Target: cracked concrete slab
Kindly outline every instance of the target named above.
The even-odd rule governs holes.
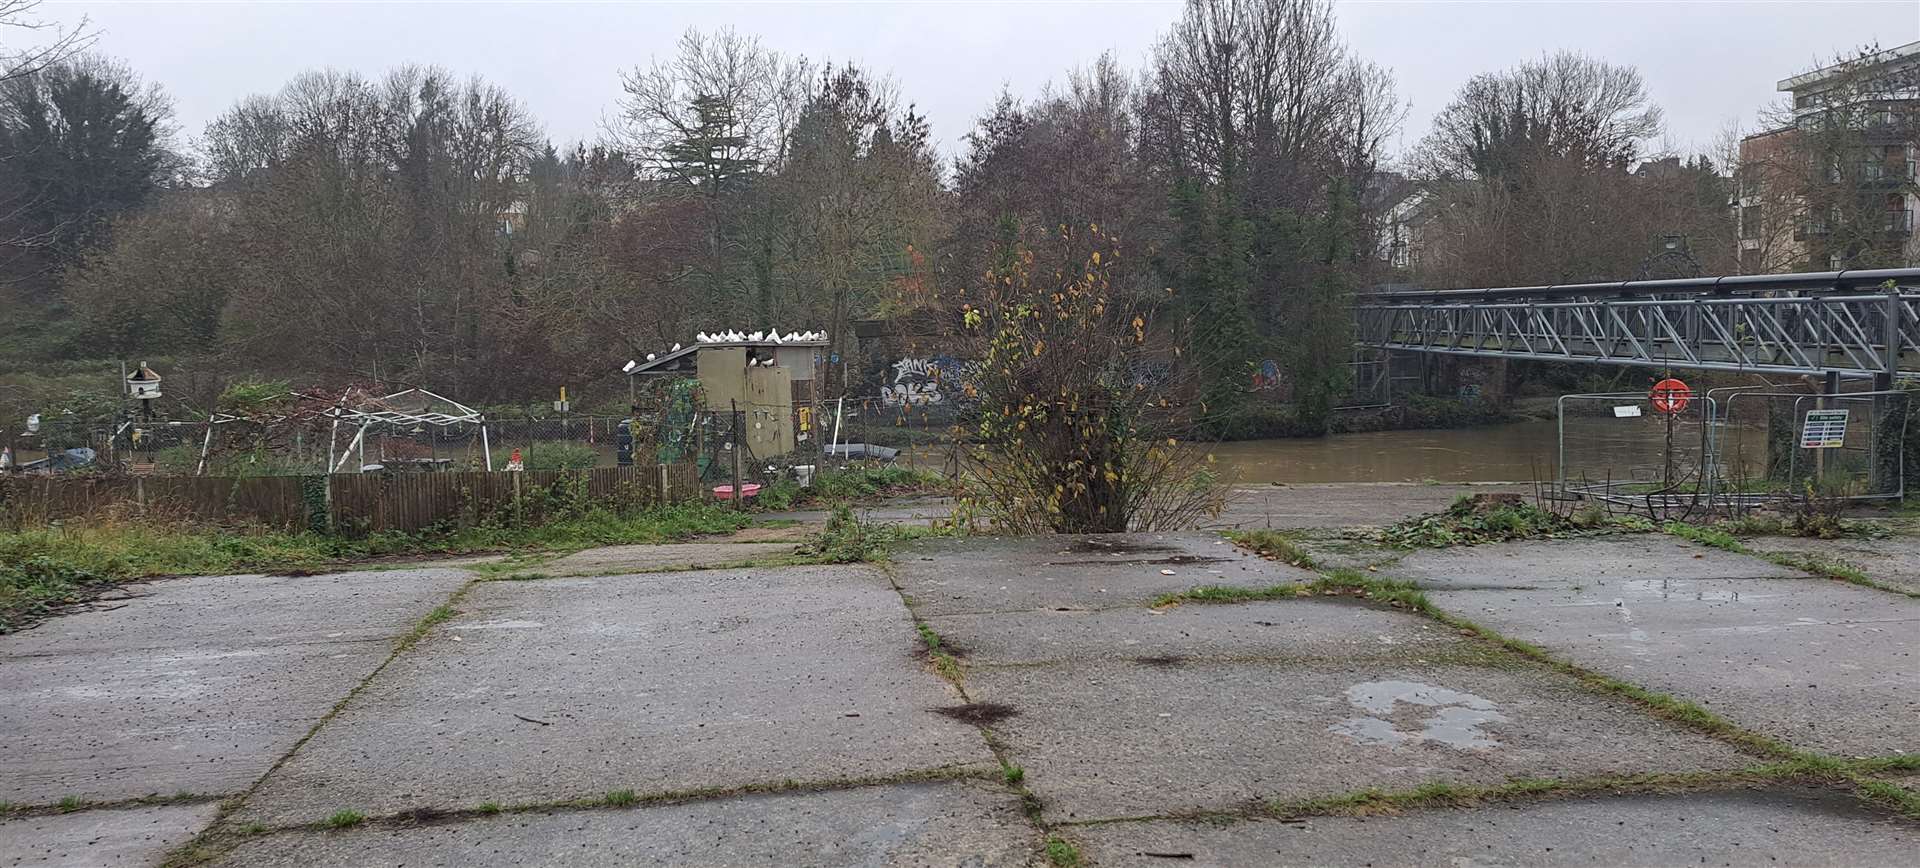
[[[1090,862],[1105,866],[1154,865],[1236,866],[1240,865],[1305,866],[1311,865],[1640,866],[1780,864],[1810,866],[1910,865],[1920,847],[1920,826],[1875,812],[1841,792],[1792,788],[1776,792],[1709,792],[1483,805],[1472,809],[1420,811],[1392,817],[1319,817],[1290,821],[1259,820],[1228,824],[1159,821],[1080,828],[1070,833]]]
[[[1190,603],[1159,609],[1133,608],[1092,611],[1031,610],[1025,612],[953,615],[928,619],[930,625],[942,638],[942,647],[961,655],[969,665],[1027,665],[1073,660],[1150,659],[1172,666],[1187,658],[1326,658],[1377,659],[1453,653],[1467,649],[1453,630],[1431,620],[1339,598],[1304,598],[1291,600],[1220,605]],[[1471,650],[1492,651],[1490,646],[1474,645]]]
[[[568,555],[528,571],[562,575],[569,573],[597,573],[627,570],[635,572],[732,566],[756,560],[793,554],[796,547],[792,542],[697,542],[676,544],[612,546],[585,550]]]
[[[1043,609],[1072,610],[1144,605],[1163,595],[1206,585],[1256,587],[1315,580],[1316,573],[1271,562],[1241,550],[1215,534],[1130,534],[1020,538],[980,538],[923,540],[896,554],[892,573],[915,610],[922,616]]]
[[[1860,570],[1876,582],[1914,593],[1920,593],[1920,539],[1909,535],[1882,539],[1862,539],[1848,538],[1829,540],[1795,537],[1757,537],[1743,541],[1750,549],[1764,552],[1809,555],[1841,562]]]
[[[993,727],[1054,822],[1240,808],[1261,800],[1323,797],[1368,787],[1407,788],[1432,780],[1489,785],[1517,777],[1573,777],[1738,768],[1753,761],[1727,745],[1651,717],[1638,707],[1593,694],[1566,679],[1524,663],[1507,668],[1433,664],[1413,656],[1401,663],[1331,662],[1292,666],[1242,663],[1197,663],[1175,667],[1092,661],[1042,667],[973,669],[967,673],[967,688],[974,701],[1004,703],[1018,712]]]
[[[802,866],[886,865],[1020,866],[1036,864],[1038,836],[1020,812],[1018,800],[1005,790],[971,783],[950,782],[726,798],[634,808],[502,815],[417,827],[367,827],[338,832],[300,832],[250,839],[219,864],[271,868],[283,866],[401,864],[412,866],[633,865],[730,865],[763,864]]]
[[[89,866],[157,866],[167,852],[189,841],[217,815],[218,804],[204,803],[88,810],[65,814],[19,817],[0,821],[0,864],[20,868],[85,868]]]
[[[1443,590],[1428,593],[1435,605],[1513,638],[1528,641],[1561,658],[1638,685],[1696,702],[1744,727],[1810,750],[1853,756],[1920,750],[1920,611],[1920,600],[1827,580],[1699,580],[1617,577],[1579,590]]]
[[[955,692],[924,666],[909,615],[883,576],[868,567],[837,566],[711,571],[482,584],[465,598],[458,614],[401,657],[261,786],[239,818],[276,824],[315,821],[347,807],[375,817],[423,806],[449,808],[579,799],[622,789],[645,793],[874,777],[993,762],[977,730],[931,711],[958,702]]]
[[[1660,534],[1632,534],[1583,539],[1544,540],[1417,551],[1381,571],[1383,575],[1412,580],[1423,588],[1436,589],[1497,587],[1594,588],[1656,580],[1807,578],[1805,573],[1751,556],[1703,547]]]
[[[54,618],[29,631],[0,637],[0,757],[0,801],[46,805],[71,796],[97,802],[179,792],[225,794],[243,789],[257,779],[390,653],[394,640],[472,577],[462,570],[396,569],[298,577],[245,575],[167,580],[128,586],[136,598],[105,608]]]
[[[1337,483],[1237,486],[1230,491],[1224,513],[1206,526],[1245,529],[1274,528],[1332,528],[1388,525],[1411,517],[1441,511],[1461,496],[1491,493],[1533,493],[1533,486],[1502,483],[1454,484],[1396,483]]]

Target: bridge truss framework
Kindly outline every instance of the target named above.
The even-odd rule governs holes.
[[[1356,308],[1357,344],[1384,349],[1472,356],[1788,374],[1871,377],[1884,386],[1896,379],[1920,379],[1920,268],[1706,278],[1554,286],[1372,293],[1361,296]]]

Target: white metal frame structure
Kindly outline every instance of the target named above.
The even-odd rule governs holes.
[[[443,427],[465,424],[477,424],[480,430],[484,464],[487,468],[492,469],[489,438],[484,415],[467,406],[425,389],[413,388],[388,395],[367,399],[354,407],[347,407],[344,402],[323,413],[333,419],[329,435],[328,473],[336,473],[358,451],[361,466],[365,463],[365,435],[370,426],[381,423],[401,425],[432,425]],[[359,425],[353,437],[336,455],[335,446],[342,421]],[[408,409],[404,404],[408,398],[426,398],[426,409]],[[445,404],[452,412],[436,412],[431,410],[435,402]]]

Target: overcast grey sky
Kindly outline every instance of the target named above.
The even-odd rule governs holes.
[[[300,70],[327,66],[373,73],[404,62],[435,64],[500,83],[528,105],[558,142],[593,138],[619,95],[618,71],[670,51],[683,29],[731,25],[784,52],[863,64],[893,74],[904,96],[927,114],[948,157],[1003,85],[1027,95],[1107,49],[1136,70],[1159,34],[1179,15],[1180,2],[765,2],[757,3],[301,2],[56,2],[45,11],[68,21],[87,14],[103,32],[98,49],[123,59],[174,95],[184,135],[197,137],[207,122],[245,94],[272,91]],[[1552,50],[1573,49],[1640,68],[1667,117],[1671,142],[1703,148],[1730,119],[1751,126],[1757,109],[1775,98],[1774,83],[1842,52],[1877,41],[1883,48],[1920,40],[1920,0],[1807,0],[1800,2],[1444,2],[1438,0],[1347,0],[1337,5],[1341,29],[1355,51],[1393,69],[1411,109],[1401,144],[1416,142],[1456,88],[1475,73],[1505,68]]]

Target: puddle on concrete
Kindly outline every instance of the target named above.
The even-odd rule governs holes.
[[[1330,725],[1328,730],[1363,743],[1388,745],[1430,741],[1461,749],[1485,749],[1501,745],[1481,730],[1482,726],[1509,721],[1493,702],[1477,695],[1419,682],[1389,680],[1356,684],[1345,692],[1352,705],[1375,716],[1350,718]],[[1403,702],[1415,706],[1438,709],[1422,721],[1419,730],[1402,730],[1390,719],[1398,705]]]

